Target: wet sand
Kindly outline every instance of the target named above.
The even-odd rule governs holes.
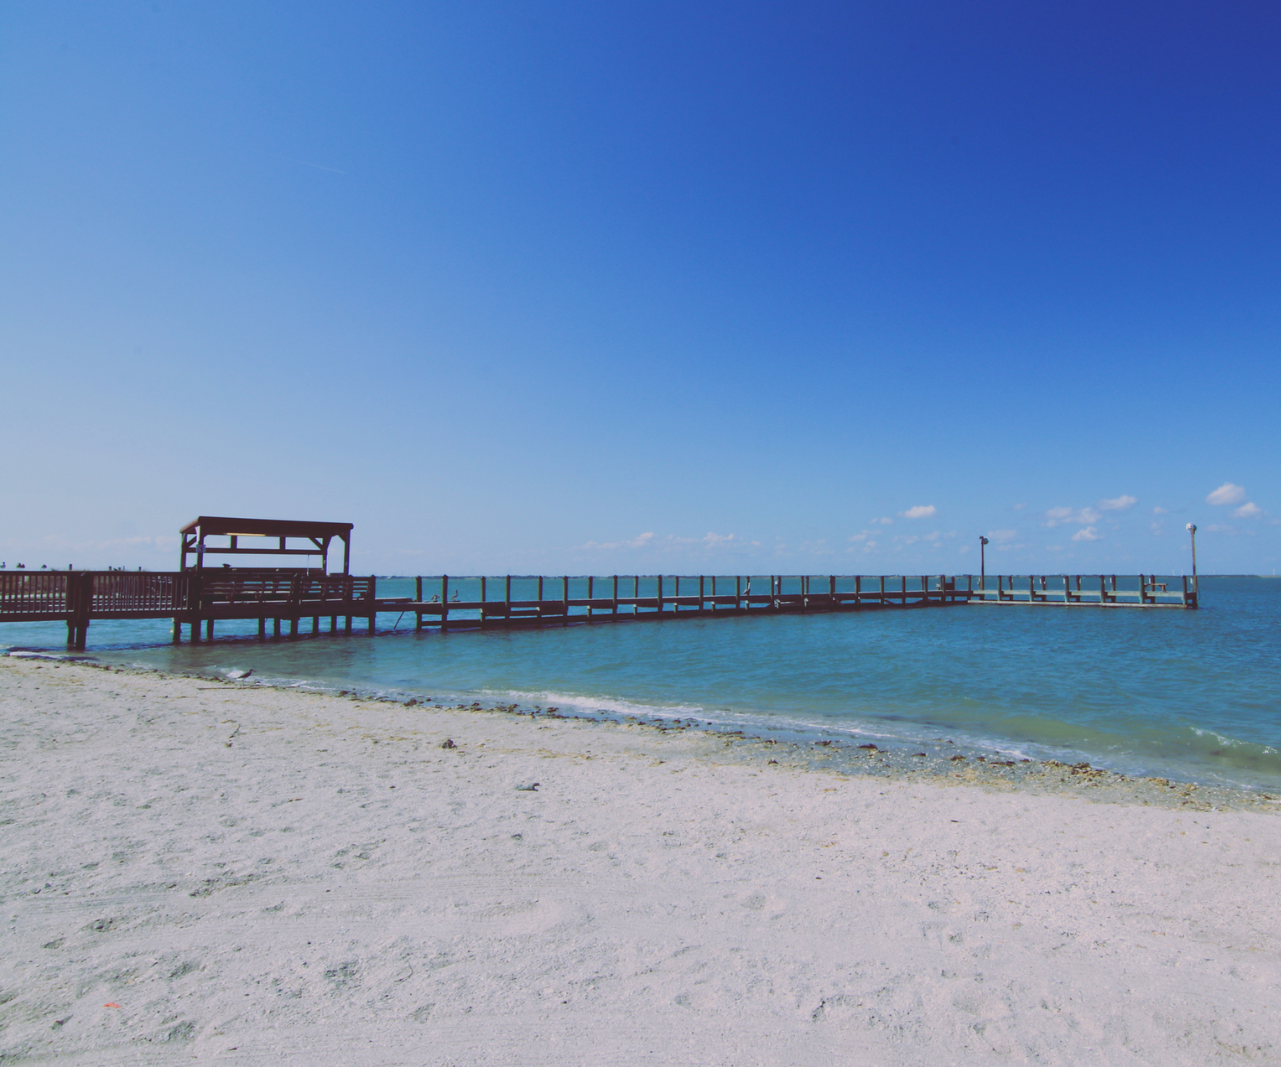
[[[766,741],[696,730],[382,702],[0,657],[0,886],[5,902],[5,943],[0,965],[0,1061],[111,1064],[191,1061],[399,1064],[681,1063],[738,1064],[1174,1063],[1267,1062],[1281,1059],[1280,821],[1273,798],[1069,767]]]

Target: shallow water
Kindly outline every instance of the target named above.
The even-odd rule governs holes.
[[[1037,758],[1083,760],[1116,770],[1270,789],[1281,789],[1281,581],[1263,578],[1204,578],[1200,611],[959,606],[941,609],[718,619],[694,618],[508,632],[412,633],[412,616],[372,640],[362,632],[261,644],[248,638],[253,624],[219,624],[228,638],[202,645],[170,645],[168,622],[92,624],[89,655],[99,660],[181,672],[212,673],[252,669],[256,680],[454,701],[556,706],[563,712],[688,718],[780,735],[841,735],[924,746],[940,742]],[[62,650],[66,628],[52,624],[6,624],[0,646]],[[380,595],[396,593],[395,582],[379,582]]]

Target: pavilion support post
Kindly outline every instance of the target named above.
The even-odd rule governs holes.
[[[448,633],[448,575],[442,575],[441,580],[441,590],[440,599],[442,607],[441,616],[441,634]]]
[[[619,576],[615,574],[612,578],[612,615],[616,618],[618,614],[619,602],[618,588]]]
[[[273,640],[280,640],[282,633],[282,621],[280,617],[275,617],[273,620]]]
[[[289,637],[292,639],[297,637],[299,632],[299,617],[295,615],[290,618],[290,632]]]
[[[258,620],[258,632],[257,636],[259,641],[264,641],[266,638],[266,616],[260,616]]]

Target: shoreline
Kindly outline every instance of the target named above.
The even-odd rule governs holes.
[[[228,691],[267,690],[370,703],[472,713],[477,712],[608,725],[630,725],[659,732],[695,732],[733,742],[733,757],[746,761],[784,758],[791,767],[846,776],[870,775],[913,781],[935,781],[995,790],[1078,796],[1089,800],[1205,810],[1281,811],[1281,794],[1257,787],[1200,782],[1170,776],[1129,774],[1093,766],[1088,762],[1014,757],[995,750],[938,739],[933,742],[909,744],[897,738],[876,742],[845,736],[800,741],[749,729],[751,724],[630,714],[612,711],[565,711],[555,706],[506,704],[494,702],[442,703],[413,697],[404,700],[371,690],[335,690],[302,683],[285,684],[227,677],[219,672],[186,672],[108,663],[83,654],[65,656],[51,652],[14,650],[5,655],[24,661],[48,661],[112,673],[203,682]]]
[[[380,701],[70,662],[6,657],[0,659],[4,763],[0,807],[7,948],[0,966],[0,1055],[68,1063],[160,1063],[205,1056],[237,1062],[596,1063],[607,1062],[951,1064],[957,1062],[1253,1062],[1281,1052],[1281,923],[1271,906],[1281,885],[1281,825],[1272,802],[1192,791],[1059,765],[928,767],[910,753],[848,752],[680,727]]]

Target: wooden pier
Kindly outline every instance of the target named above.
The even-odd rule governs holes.
[[[417,631],[563,626],[607,622],[942,607],[968,604],[1197,608],[1197,585],[1186,578],[1158,580],[1156,575],[956,576],[721,575],[583,576],[442,576],[382,579],[348,574],[351,524],[201,517],[183,529],[182,570],[171,572],[0,570],[0,622],[65,621],[68,647],[84,651],[91,620],[173,619],[172,640],[213,640],[218,622],[255,621],[258,640],[299,637],[310,619],[310,633],[347,632],[360,620],[373,635],[380,614],[396,613],[397,625],[408,615]],[[304,555],[318,557],[319,568],[205,567],[206,554],[245,555]],[[343,542],[343,573],[326,572],[327,553],[334,540]],[[229,540],[227,545],[206,543],[209,537]]]

